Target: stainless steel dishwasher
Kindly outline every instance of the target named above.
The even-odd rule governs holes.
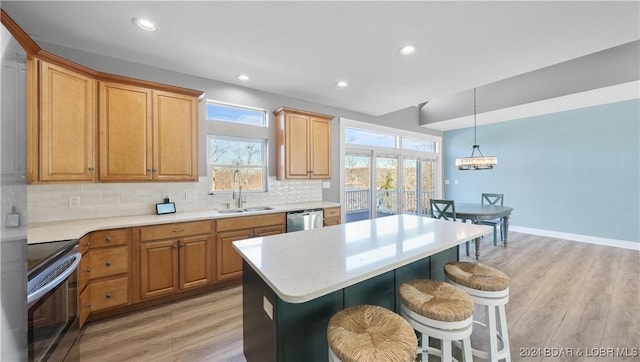
[[[287,212],[287,232],[291,232],[305,230],[309,230],[323,227],[323,209],[308,209],[306,210],[302,210]]]

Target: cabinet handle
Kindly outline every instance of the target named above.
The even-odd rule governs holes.
[[[90,271],[90,268],[88,268],[84,270],[84,272],[89,273],[90,273],[91,269]]]
[[[113,239],[109,236],[107,236],[105,239],[106,242],[109,242]]]
[[[177,248],[179,247],[175,244],[171,246],[173,247],[172,248],[176,249]]]
[[[178,244],[179,247],[182,248],[184,247],[184,244]]]
[[[87,308],[91,308],[92,304],[90,303],[88,304],[86,304],[85,307]]]
[[[90,245],[90,242],[89,242],[85,243],[86,248],[87,247],[90,247],[91,243]]]
[[[185,231],[184,229],[179,229],[181,230],[174,230],[171,232],[176,233],[181,233]]]
[[[110,261],[106,261],[105,265],[108,267],[112,266],[111,265],[111,262]]]
[[[88,170],[89,171],[93,172],[95,170],[94,167],[89,167]]]
[[[112,294],[111,293],[107,293],[105,297],[108,299],[112,297]]]
[[[152,168],[151,170],[152,172],[156,172],[158,171],[154,168]]]
[[[146,171],[147,172],[151,172],[152,170],[147,168]]]

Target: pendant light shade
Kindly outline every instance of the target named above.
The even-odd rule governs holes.
[[[456,159],[455,166],[460,170],[479,170],[492,169],[497,163],[497,157],[493,156],[484,156],[480,150],[480,146],[477,144],[476,135],[476,90],[474,87],[474,143],[472,147],[472,152],[470,157],[465,157]],[[478,154],[476,156],[476,150]]]

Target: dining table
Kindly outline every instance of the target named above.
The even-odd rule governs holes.
[[[510,215],[514,208],[508,206],[477,203],[455,203],[455,207],[456,219],[459,219],[465,222],[469,220],[474,224],[479,224],[484,220],[502,219],[502,225],[504,237],[504,246],[507,246],[509,222]],[[480,237],[475,239],[475,256],[477,260],[480,255]],[[469,254],[469,246],[467,242],[467,254]]]

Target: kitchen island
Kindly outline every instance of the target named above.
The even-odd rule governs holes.
[[[359,304],[379,305],[398,312],[400,304],[396,291],[404,281],[416,278],[444,279],[443,267],[446,262],[458,260],[458,248],[460,244],[492,232],[490,227],[434,219],[412,215],[396,215],[387,217],[344,224],[320,229],[235,241],[233,245],[243,258],[243,330],[244,354],[248,361],[328,361],[326,333],[327,324],[332,315],[346,307]]]

